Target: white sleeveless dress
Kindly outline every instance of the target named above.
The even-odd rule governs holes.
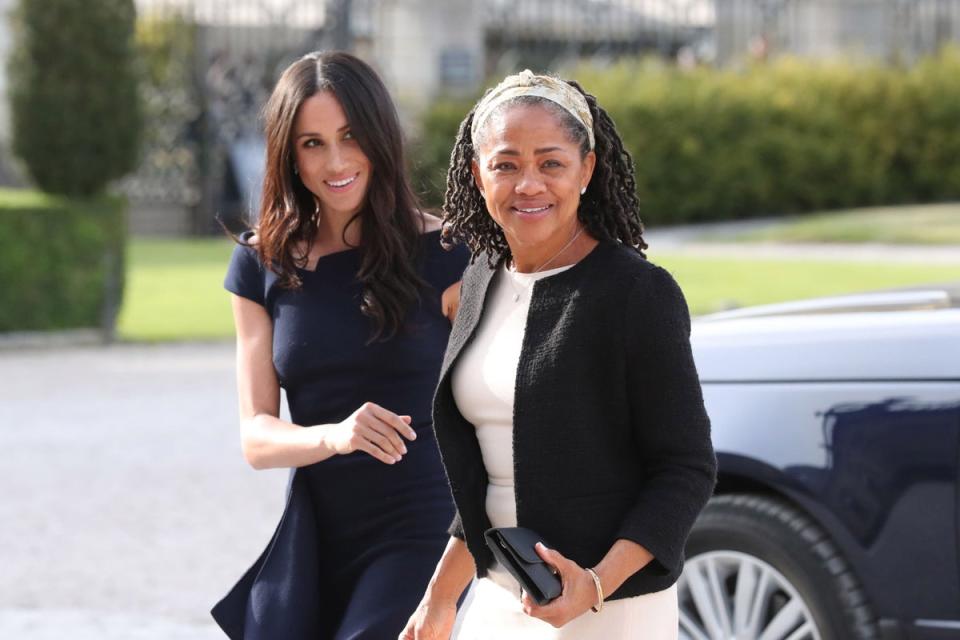
[[[562,272],[569,266],[533,274],[514,273],[504,268],[496,273],[475,339],[463,352],[452,374],[452,391],[460,412],[475,427],[489,481],[485,507],[493,527],[517,526],[513,468],[512,423],[516,374],[534,281]],[[606,602],[599,615],[588,611],[559,629],[523,613],[520,598],[520,585],[496,562],[486,577],[475,582],[467,604],[460,614],[455,635],[456,640],[627,640],[675,640],[678,636],[678,614],[676,584],[660,592]]]

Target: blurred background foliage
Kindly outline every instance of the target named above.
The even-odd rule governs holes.
[[[578,80],[611,115],[635,160],[638,190],[646,223],[660,225],[745,218],[884,204],[935,202],[960,199],[960,49],[948,48],[909,67],[885,66],[851,62],[818,62],[787,58],[734,70],[701,67],[687,70],[652,59],[624,61],[604,69],[583,65],[561,74]],[[425,112],[420,127],[422,134],[414,149],[415,178],[427,204],[435,207],[441,203],[450,151],[457,127],[473,101],[440,100]]]
[[[472,99],[447,97],[437,100],[425,110],[418,124],[420,135],[413,140],[411,147],[411,176],[414,187],[426,207],[438,211],[442,204],[444,192],[446,188],[446,175],[450,162],[451,152],[460,124],[472,107],[476,98]]]
[[[23,162],[34,183],[43,191],[70,196],[95,196],[112,180],[122,177],[136,166],[143,122],[133,48],[135,13],[133,0],[103,0],[87,3],[70,0],[21,0],[13,15],[14,41],[9,67],[13,151]]]
[[[100,326],[110,338],[126,281],[130,285],[119,319],[120,336],[133,339],[207,338],[231,334],[229,308],[219,282],[230,250],[216,219],[236,227],[256,214],[260,108],[279,72],[289,61],[310,49],[347,46],[380,68],[405,114],[412,179],[427,209],[440,209],[450,154],[459,125],[483,88],[526,66],[578,80],[609,111],[634,158],[643,219],[649,227],[781,216],[785,223],[723,238],[725,242],[854,242],[956,244],[960,227],[960,0],[917,0],[906,13],[886,13],[885,31],[867,32],[881,47],[867,56],[815,51],[822,32],[804,32],[806,3],[773,19],[761,1],[743,3],[747,13],[706,18],[677,14],[674,23],[624,22],[613,13],[592,21],[598,7],[628,11],[630,3],[566,0],[519,14],[515,9],[534,2],[438,3],[433,18],[410,14],[408,22],[380,20],[383,3],[298,0],[273,13],[259,0],[210,5],[186,0],[136,0],[106,0],[16,0],[11,24],[15,44],[8,66],[14,149],[36,191],[0,191],[0,331]],[[834,268],[845,276],[820,278],[804,261],[752,262],[755,273],[780,274],[763,284],[744,276],[751,268],[732,260],[663,253],[659,244],[654,259],[676,270],[696,313],[735,305],[960,277],[955,266],[917,264]],[[425,75],[431,64],[406,63],[404,43],[436,42],[423,36],[450,6],[476,24],[478,65],[457,46],[429,51],[449,94],[414,91],[421,106],[409,109],[410,89],[397,79],[398,67]],[[405,24],[412,29],[404,41],[382,37],[385,24]],[[862,16],[842,3],[833,3],[848,28]],[[359,9],[354,20],[339,10]]]
[[[20,0],[12,16],[13,47],[8,66],[12,148],[39,191],[0,191],[0,331],[64,329],[78,327],[100,328],[105,338],[111,340],[123,294],[125,272],[126,200],[106,193],[108,185],[131,171],[137,164],[143,121],[133,37],[136,17],[133,0],[100,0],[88,3],[75,0]]]
[[[125,213],[126,203],[122,197],[103,195],[86,198],[73,198],[45,194],[35,191],[0,189],[0,284],[0,331],[50,330],[80,327],[99,327],[111,331],[121,300],[125,270],[123,261],[126,243]]]

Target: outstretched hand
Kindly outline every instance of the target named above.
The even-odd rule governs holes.
[[[523,610],[526,614],[544,621],[557,628],[561,627],[589,610],[598,603],[595,583],[587,571],[555,550],[549,548],[538,542],[535,548],[539,556],[559,575],[562,585],[561,595],[546,605],[539,605],[525,592],[522,597]]]

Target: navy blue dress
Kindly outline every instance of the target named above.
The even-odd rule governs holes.
[[[314,271],[300,271],[301,290],[279,288],[275,274],[263,268],[253,248],[236,246],[225,278],[225,289],[264,306],[273,321],[273,363],[295,425],[336,424],[368,400],[401,415],[410,415],[418,438],[406,442],[408,453],[396,465],[387,465],[360,451],[292,470],[284,514],[266,550],[211,613],[231,640],[395,639],[418,603],[448,539],[447,528],[455,513],[431,426],[431,403],[451,325],[441,312],[441,293],[461,277],[469,256],[463,246],[448,253],[439,246],[439,231],[423,234],[421,275],[429,285],[409,313],[405,327],[391,340],[368,343],[375,324],[360,312],[361,286],[356,279],[363,248],[321,256]]]

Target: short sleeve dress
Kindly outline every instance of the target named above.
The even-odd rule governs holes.
[[[387,465],[362,452],[332,457],[322,462],[292,470],[284,514],[269,544],[256,562],[211,613],[232,640],[395,639],[416,607],[449,536],[445,532],[455,512],[431,426],[431,404],[450,328],[441,310],[441,292],[460,279],[469,257],[463,246],[448,252],[440,247],[438,231],[423,233],[419,271],[426,284],[400,332],[389,340],[372,341],[374,322],[360,312],[361,285],[356,278],[364,249],[351,249],[321,257],[313,271],[300,270],[302,286],[298,291],[279,287],[276,275],[261,264],[254,249],[240,244],[235,248],[225,280],[225,289],[265,307],[273,323],[273,363],[294,423],[304,426],[340,422],[369,400],[398,414],[411,416],[417,439],[406,442],[408,452],[398,464]]]

